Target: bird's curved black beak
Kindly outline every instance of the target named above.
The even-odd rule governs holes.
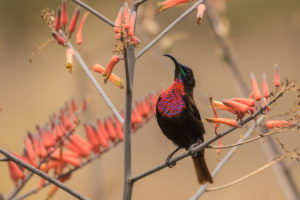
[[[168,54],[167,54],[162,55],[168,57],[174,62],[175,66],[175,78],[177,78],[181,77],[181,73],[182,69],[181,68],[181,64],[172,56]]]

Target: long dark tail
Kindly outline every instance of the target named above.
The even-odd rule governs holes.
[[[195,157],[192,157],[196,172],[199,184],[204,184],[208,182],[213,183],[213,179],[206,164],[204,157],[204,155],[199,155]]]

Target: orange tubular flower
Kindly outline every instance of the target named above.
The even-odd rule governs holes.
[[[252,107],[254,106],[255,102],[255,100],[247,98],[233,98],[232,100],[246,105]]]
[[[34,165],[32,166],[37,167],[36,156],[35,151],[34,153],[34,148],[32,142],[30,134],[28,134],[25,138],[25,144],[27,155],[27,157],[31,165]]]
[[[123,84],[123,80],[115,74],[113,73],[111,73],[109,77],[109,80],[117,86],[122,89],[124,87]],[[98,64],[96,64],[91,67],[92,70],[101,74],[103,74],[105,72],[105,68],[102,66]]]
[[[238,125],[237,121],[233,119],[223,118],[206,118],[205,120],[208,122],[216,123],[220,123],[228,125],[233,127],[237,127]]]
[[[74,53],[72,49],[71,48],[67,48],[66,53],[66,68],[69,69],[70,74],[72,71],[73,63],[73,59]]]
[[[250,75],[251,75],[251,80],[252,90],[254,95],[254,99],[257,101],[260,101],[262,97],[261,93],[258,86],[255,76],[252,72]]]
[[[116,130],[117,136],[121,141],[123,141],[124,137],[123,129],[121,124],[117,118],[115,117],[116,126]]]
[[[128,3],[126,2],[124,2],[124,27],[127,31],[129,29],[130,25],[130,9],[128,7]]]
[[[68,22],[67,9],[66,4],[66,0],[62,0],[62,5],[61,20],[61,25],[62,23],[64,30],[65,28],[65,27]]]
[[[197,8],[197,24],[200,25],[200,23],[206,9],[206,8],[205,4],[201,3],[203,4],[199,4]]]
[[[91,125],[84,124],[84,126],[87,138],[89,142],[92,146],[95,151],[94,147],[95,148],[98,147],[98,150],[100,145],[98,139],[98,138],[95,131]]]
[[[58,8],[56,16],[54,23],[54,28],[57,32],[61,27],[61,10],[62,9]]]
[[[88,16],[89,12],[86,12],[82,18],[78,27],[76,35],[76,42],[79,46],[79,50],[81,49],[82,41],[83,43],[82,34],[82,30],[85,22]]]
[[[174,6],[178,4],[186,3],[190,1],[191,0],[167,0],[163,2],[158,2],[157,7],[158,5],[159,11],[160,12],[161,12]]]
[[[267,121],[266,121],[265,125],[267,129],[278,128],[286,128],[291,127],[295,125],[296,124],[290,121],[284,120],[269,120]]]
[[[19,166],[15,163],[11,161],[6,162],[8,163],[10,176],[12,180],[16,183],[17,183],[19,179],[22,179],[22,181],[25,177],[25,175]]]
[[[136,16],[136,12],[135,11],[131,13],[130,18],[128,31],[127,35],[129,36],[133,36],[134,34],[135,22]]]
[[[76,26],[79,16],[80,12],[80,8],[78,7],[77,7],[74,12],[72,18],[68,27],[69,37],[71,37],[71,35],[75,30]]]
[[[234,114],[237,114],[237,111],[234,109],[230,107],[219,101],[215,101],[214,99],[213,103],[216,108],[221,110],[225,110],[230,112]]]
[[[100,119],[97,119],[97,128],[99,132],[103,135],[106,140],[108,140],[109,136],[105,127]]]
[[[120,61],[120,57],[117,55],[113,55],[108,64],[103,74],[103,75],[105,78],[104,82],[107,83],[107,81],[109,78],[115,65]]]
[[[270,94],[269,89],[267,82],[267,78],[265,73],[262,75],[263,81],[262,83],[263,95],[266,99],[269,98]]]
[[[54,37],[58,44],[63,45],[61,46],[65,46],[65,41],[63,37],[58,33],[56,32],[52,32],[52,36]]]
[[[105,127],[109,136],[109,137],[111,141],[115,141],[115,140],[117,136],[117,135],[114,123],[113,122],[111,117],[110,117],[106,119],[105,123]]]
[[[121,29],[120,26],[121,28],[123,18],[124,10],[124,9],[125,8],[121,7],[118,14],[116,19],[115,21],[114,28],[114,32],[116,33],[120,33]]]
[[[72,144],[77,147],[81,154],[79,154],[83,157],[85,157],[89,155],[90,154],[91,146],[88,142],[79,136],[75,134],[74,134],[69,137]]]
[[[280,85],[279,70],[279,66],[276,64],[274,67],[274,83],[275,87],[279,87]]]

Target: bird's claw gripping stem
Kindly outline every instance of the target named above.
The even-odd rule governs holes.
[[[193,144],[189,147],[188,151],[192,157],[197,157],[198,153],[199,152],[196,152],[192,149],[195,147],[199,145],[199,143],[195,143]]]
[[[172,157],[172,155],[169,155],[166,160],[165,162],[166,164],[169,168],[173,168],[176,164],[176,163],[174,160],[173,162],[171,161]]]

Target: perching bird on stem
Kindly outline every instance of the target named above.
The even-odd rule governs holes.
[[[188,150],[194,145],[205,142],[204,141],[203,135],[205,131],[200,115],[193,98],[193,90],[195,86],[195,78],[192,69],[177,62],[175,58],[169,55],[163,55],[172,59],[175,65],[175,72],[174,83],[165,91],[161,93],[157,101],[156,108],[156,115],[157,121],[164,135],[179,147],[169,155],[166,162],[170,168],[176,163],[170,163],[172,156],[181,148]],[[202,151],[192,155],[193,162],[195,167],[199,184],[204,184],[208,182],[212,183],[213,179],[209,171],[204,158],[204,151]]]

